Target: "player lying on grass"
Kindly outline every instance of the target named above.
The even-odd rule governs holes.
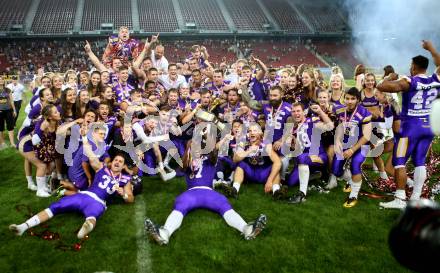
[[[28,229],[45,222],[55,215],[70,212],[79,212],[83,214],[86,219],[77,235],[80,240],[92,231],[96,224],[97,219],[103,214],[106,209],[106,201],[117,194],[121,196],[125,202],[130,203],[134,202],[134,197],[132,193],[132,187],[130,181],[131,177],[121,172],[125,165],[124,156],[116,155],[110,163],[110,167],[106,167],[93,152],[91,146],[88,141],[87,137],[83,137],[83,144],[84,152],[89,158],[91,166],[96,172],[92,185],[85,191],[81,191],[76,194],[64,197],[58,201],[53,203],[47,208],[23,223],[18,225],[14,224],[10,225],[9,229],[19,236],[20,236]],[[94,131],[103,130],[103,127],[94,127]]]
[[[145,221],[145,228],[150,237],[160,245],[168,244],[171,235],[181,226],[184,216],[191,211],[197,209],[207,209],[218,213],[224,218],[227,224],[241,232],[246,240],[254,239],[264,228],[266,224],[266,216],[262,214],[252,223],[247,224],[243,219],[232,207],[225,196],[217,192],[212,189],[213,181],[216,174],[217,151],[215,150],[206,155],[202,155],[201,150],[195,147],[196,140],[188,142],[184,156],[183,163],[185,171],[185,176],[188,189],[176,198],[173,210],[162,227],[157,226],[149,217]],[[207,147],[214,147],[214,142],[213,145]]]

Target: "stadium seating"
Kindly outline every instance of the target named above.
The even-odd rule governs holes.
[[[180,5],[185,23],[195,23],[198,28],[208,30],[228,30],[228,26],[220,11],[220,8],[215,0],[179,0]]]
[[[234,23],[238,30],[247,31],[264,31],[263,25],[268,23],[268,20],[254,0],[244,0],[240,1],[232,0],[224,0],[225,5],[229,12]]]
[[[77,4],[77,0],[41,0],[41,1],[38,7],[36,15],[33,22],[31,30],[35,33],[67,33],[68,31],[73,29],[73,25],[76,11]]]
[[[173,5],[172,0],[163,0],[159,1],[153,0],[137,0],[139,12],[140,28],[148,32],[175,32],[179,28]]]
[[[101,23],[113,23],[115,29],[116,29],[122,26],[126,26],[132,28],[131,0],[85,0],[83,17],[82,20],[82,25],[81,29],[87,31],[101,29]]]
[[[258,57],[269,67],[283,67],[287,65],[298,65],[304,63],[313,65],[317,67],[321,67],[325,66],[314,54],[305,48],[302,44],[290,42],[267,41],[252,45],[253,55]]]
[[[346,66],[352,69],[354,67],[361,62],[354,56],[356,56],[354,52],[351,44],[347,43],[337,42],[337,43],[330,41],[314,41],[313,43],[316,47],[317,52],[327,60],[331,64],[335,63],[344,68]]]
[[[9,27],[14,24],[24,24],[24,20],[27,13],[31,4],[32,0],[16,0],[12,1],[8,0],[0,0],[0,7],[1,5],[0,14],[0,30],[8,30]]]
[[[339,16],[337,7],[329,5],[323,6],[313,5],[309,4],[305,5],[299,4],[297,6],[300,11],[306,16],[307,16],[308,20],[312,25],[317,32],[340,32],[346,28],[346,25],[341,16]]]
[[[284,0],[263,0],[263,2],[266,7],[278,23],[282,30],[287,30],[294,33],[306,33],[311,32],[307,26],[296,12],[296,11],[292,9],[290,5]]]

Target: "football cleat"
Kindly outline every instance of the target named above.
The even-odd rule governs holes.
[[[162,180],[165,181],[166,181],[170,180],[176,176],[176,172],[173,170],[167,174],[163,168],[158,168],[158,171]]]
[[[338,185],[336,180],[329,182],[325,187],[325,189],[330,190],[337,187]]]
[[[159,226],[154,223],[151,219],[147,218],[144,223],[145,227],[145,230],[151,239],[152,238],[157,244],[161,245],[165,245],[168,244],[168,240],[164,238],[160,235],[160,230]]]
[[[306,195],[301,191],[299,191],[299,192],[288,199],[288,203],[291,204],[298,204],[302,203],[306,201]]]
[[[273,198],[276,200],[282,200],[287,199],[288,189],[288,187],[284,185],[282,185],[279,189],[274,192],[273,193]]]
[[[94,227],[93,223],[89,220],[86,220],[79,231],[77,235],[78,239],[82,239],[92,231]]]
[[[13,232],[14,234],[18,236],[22,236],[22,235],[24,232],[24,230],[22,230],[18,227],[19,226],[15,224],[11,224],[9,227],[9,230]]]
[[[258,218],[252,223],[250,223],[248,224],[251,229],[250,233],[246,235],[245,233],[244,238],[247,240],[251,240],[256,238],[256,236],[258,236],[265,227],[267,222],[267,218],[266,215],[262,214],[260,214]]]
[[[351,191],[351,184],[347,182],[343,189],[343,192],[348,193],[352,192]]]
[[[347,198],[346,202],[342,205],[346,208],[350,208],[354,207],[357,203],[357,198],[353,197],[349,198]]]
[[[231,186],[233,185],[223,184],[223,183],[219,185],[221,185],[221,188],[224,192],[226,196],[231,197],[235,199],[238,199],[238,192],[235,187]]]
[[[395,198],[395,199],[389,202],[380,202],[379,205],[381,208],[392,209],[401,209],[401,210],[405,209],[407,203],[406,202],[406,201],[399,198]]]

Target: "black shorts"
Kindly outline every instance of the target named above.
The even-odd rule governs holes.
[[[5,128],[4,125],[6,121],[6,127],[8,131],[12,131],[14,128],[14,124],[15,120],[13,116],[13,109],[9,109],[11,110],[0,110],[0,132],[3,132]]]

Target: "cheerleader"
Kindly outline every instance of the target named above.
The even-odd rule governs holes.
[[[47,104],[42,110],[43,119],[36,124],[33,133],[21,138],[18,146],[21,155],[29,162],[37,168],[36,172],[37,190],[36,196],[41,197],[49,197],[50,195],[47,185],[47,179],[46,174],[50,174],[53,168],[52,163],[55,159],[55,141],[56,135],[55,133],[61,120],[61,116],[56,107],[52,104]]]

